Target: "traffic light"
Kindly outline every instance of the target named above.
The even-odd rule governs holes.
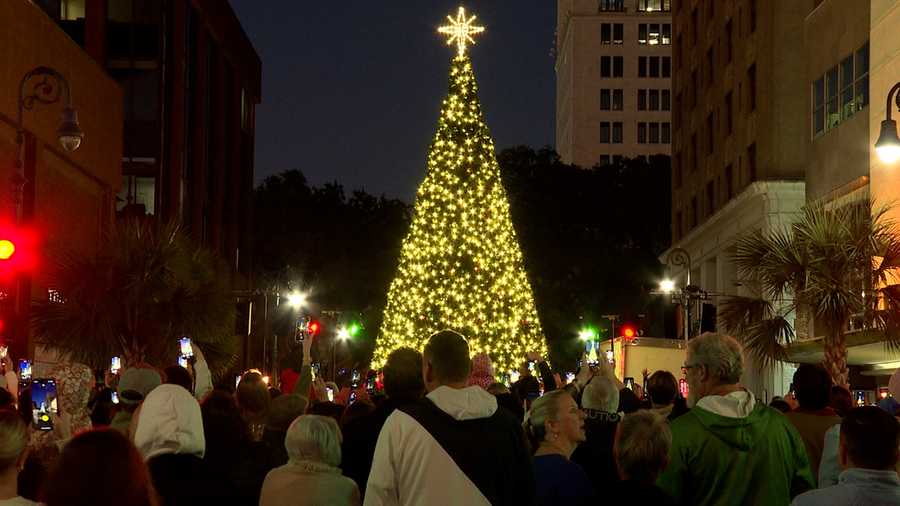
[[[320,330],[320,323],[316,320],[311,320],[308,324],[307,328],[309,336],[313,337],[319,334]]]
[[[622,327],[622,336],[627,340],[631,340],[636,337],[637,333],[634,327],[630,325],[626,325]]]
[[[35,269],[38,263],[37,242],[37,237],[33,230],[25,227],[20,227],[5,223],[0,223],[0,278],[8,278],[20,273],[26,273]]]

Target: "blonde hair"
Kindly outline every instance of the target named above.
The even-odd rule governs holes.
[[[549,392],[535,400],[526,414],[523,427],[528,438],[534,448],[546,438],[546,421],[556,421],[562,403],[566,397],[570,397],[568,393],[564,390],[560,389]]]
[[[667,419],[655,412],[648,410],[640,410],[625,416],[619,423],[614,445],[616,451],[618,468],[623,478],[641,481],[654,481],[659,473],[663,472],[672,442],[672,436]]]
[[[8,410],[0,410],[0,470],[6,470],[11,466],[15,465],[25,448],[28,439],[26,426],[19,413]]]
[[[341,451],[342,435],[336,421],[330,417],[315,415],[304,415],[297,418],[288,428],[285,439],[285,446],[290,462],[295,463],[302,461],[312,461],[321,462],[337,468],[341,462]]]

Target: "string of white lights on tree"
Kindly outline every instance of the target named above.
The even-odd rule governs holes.
[[[545,342],[516,234],[513,226],[492,138],[482,115],[472,64],[466,52],[467,45],[475,43],[472,36],[484,32],[483,27],[473,25],[476,16],[468,17],[461,7],[456,18],[449,17],[450,25],[439,28],[439,32],[449,36],[448,45],[457,45],[457,54],[451,62],[448,98],[444,100],[436,134],[428,155],[426,178],[418,190],[411,228],[403,243],[397,274],[390,287],[382,326],[378,336],[372,366],[381,369],[390,351],[403,346],[421,350],[431,333],[447,328],[459,331],[467,337],[473,354],[485,352],[491,355],[497,373],[513,372],[529,352],[546,353]]]

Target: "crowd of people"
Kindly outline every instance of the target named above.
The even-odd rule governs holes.
[[[196,505],[200,504],[295,505],[567,505],[612,503],[708,505],[900,505],[900,424],[894,414],[876,406],[853,407],[822,366],[800,365],[793,379],[793,396],[766,405],[739,384],[745,364],[741,345],[729,336],[709,333],[689,341],[683,370],[689,389],[688,399],[682,399],[674,373],[656,370],[642,386],[625,387],[606,362],[581,368],[573,380],[566,383],[536,354],[526,357],[537,364],[534,374],[524,361],[518,381],[509,385],[496,381],[487,355],[472,357],[466,338],[450,330],[433,334],[422,352],[404,347],[391,353],[383,369],[383,395],[373,396],[313,379],[307,341],[298,365],[285,369],[278,391],[256,370],[213,386],[198,379],[197,368],[132,366],[96,386],[92,370],[80,364],[59,364],[50,374],[58,388],[59,413],[54,415],[51,431],[34,426],[30,387],[19,390],[16,375],[5,374],[6,388],[0,390],[0,505]]]

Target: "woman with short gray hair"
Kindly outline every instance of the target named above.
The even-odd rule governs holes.
[[[289,459],[286,465],[273,469],[265,478],[260,499],[260,506],[312,505],[325,504],[342,506],[360,505],[360,497],[357,485],[349,478],[342,476],[339,466],[341,461],[341,433],[336,421],[329,417],[314,415],[304,415],[297,418],[289,427],[285,439],[285,446]]]

